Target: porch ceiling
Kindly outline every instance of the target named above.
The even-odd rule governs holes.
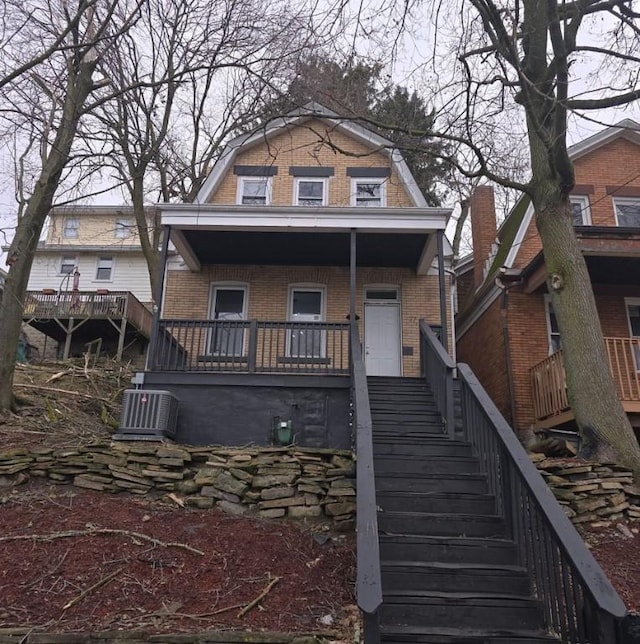
[[[640,256],[604,256],[588,255],[585,257],[591,278],[592,284],[614,285],[637,286],[640,281]]]
[[[177,235],[182,237],[200,264],[310,265],[327,266],[350,266],[350,232],[288,231],[279,232],[245,231],[218,231],[184,230]],[[356,239],[356,262],[358,266],[376,267],[404,267],[417,268],[429,240],[429,235],[425,233],[359,233]]]

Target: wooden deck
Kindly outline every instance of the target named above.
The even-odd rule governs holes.
[[[60,292],[45,290],[43,291],[27,291],[22,319],[47,335],[65,341],[63,358],[68,357],[72,339],[86,333],[93,325],[98,333],[111,329],[110,333],[116,332],[119,337],[117,359],[121,358],[126,333],[132,330],[149,340],[151,336],[153,315],[150,310],[146,307],[130,292],[101,290],[91,291],[72,291]]]
[[[546,428],[560,425],[574,418],[568,399],[562,349],[534,366],[530,369],[536,428]],[[640,338],[620,338],[606,337],[605,341],[609,364],[623,408],[628,413],[640,413]]]

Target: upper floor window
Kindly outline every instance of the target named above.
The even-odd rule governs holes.
[[[326,202],[326,183],[324,179],[308,179],[297,179],[296,184],[296,204],[303,206],[323,206]]]
[[[617,225],[623,227],[640,227],[640,198],[614,198],[613,202],[616,218]]]
[[[113,257],[107,256],[102,256],[98,258],[96,274],[96,280],[104,281],[108,281],[112,279],[113,265]]]
[[[79,219],[77,218],[65,217],[63,224],[63,238],[77,238],[79,229]]]
[[[77,264],[75,256],[63,256],[61,260],[60,269],[60,274],[65,275],[72,274]]]
[[[239,186],[238,203],[245,205],[269,205],[271,201],[271,177],[239,177]]]
[[[573,224],[576,226],[590,225],[591,221],[589,207],[589,200],[587,196],[571,196],[569,199],[573,220]]]
[[[380,207],[385,205],[384,200],[385,199],[384,190],[385,180],[377,179],[354,179],[352,184],[353,188],[352,192],[353,196],[353,205],[363,207]]]
[[[116,219],[115,226],[115,237],[121,239],[127,238],[131,236],[133,228],[132,220],[127,218],[120,218]]]

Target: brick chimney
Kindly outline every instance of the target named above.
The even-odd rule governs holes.
[[[484,280],[484,270],[485,264],[492,250],[497,234],[494,194],[493,186],[481,185],[474,189],[470,202],[470,215],[472,232],[474,284],[476,288],[480,286]]]

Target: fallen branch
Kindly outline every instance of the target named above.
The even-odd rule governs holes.
[[[88,394],[81,392],[74,391],[51,387],[21,383],[14,383],[13,387],[19,387],[59,393],[81,397],[101,401],[107,404],[113,404],[113,401],[99,397],[93,394]]]
[[[76,597],[63,606],[63,610],[66,610],[78,603],[83,599],[89,594],[100,587],[105,585],[112,580],[127,568],[125,566],[113,572],[100,580],[85,590]]]
[[[275,585],[280,581],[280,577],[274,577],[260,594],[240,611],[237,616],[238,618],[242,617],[253,608],[262,601]]]
[[[153,537],[141,533],[120,529],[94,528],[89,528],[85,530],[75,530],[58,532],[47,534],[21,535],[4,536],[0,538],[0,542],[23,540],[50,541],[57,538],[63,538],[89,536],[101,534],[117,534],[129,537],[133,539],[139,539],[144,540],[158,546],[167,548],[170,547],[182,548],[191,552],[204,556],[204,552],[185,544],[174,542],[163,542]]]

